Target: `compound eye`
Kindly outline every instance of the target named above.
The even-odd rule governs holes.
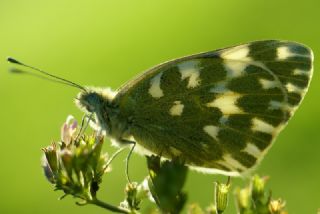
[[[94,107],[90,105],[86,105],[86,110],[89,112],[93,112],[94,111]]]

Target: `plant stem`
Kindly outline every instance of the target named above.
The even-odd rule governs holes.
[[[100,200],[96,198],[95,198],[90,201],[88,201],[89,204],[93,204],[105,209],[109,210],[113,212],[118,213],[129,214],[130,212],[129,210],[119,207],[111,205]]]

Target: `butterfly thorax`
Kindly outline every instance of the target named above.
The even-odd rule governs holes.
[[[76,102],[77,106],[85,112],[89,114],[94,114],[95,118],[95,122],[100,131],[104,131],[108,136],[117,140],[121,139],[127,132],[127,125],[126,119],[119,116],[119,110],[117,106],[112,102],[114,96],[110,93],[105,93],[111,91],[106,90],[93,88],[86,91],[80,92],[77,97]]]

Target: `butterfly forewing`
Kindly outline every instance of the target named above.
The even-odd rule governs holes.
[[[189,165],[221,171],[231,175],[239,174],[253,167],[262,158],[274,139],[293,114],[306,92],[312,75],[312,51],[301,44],[284,41],[258,41],[242,45],[186,57],[171,61],[152,68],[120,89],[114,101],[119,106],[122,117],[130,119],[130,132],[138,144],[156,154],[171,158],[178,156],[182,157]]]

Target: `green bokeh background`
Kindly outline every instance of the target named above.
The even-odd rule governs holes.
[[[286,198],[289,213],[315,213],[320,206],[320,144],[319,125],[320,83],[317,56],[320,55],[319,0],[290,1],[272,0],[267,1],[249,0],[195,0],[97,0],[89,1],[59,0],[53,1],[27,0],[0,0],[0,131],[0,213],[71,213],[106,213],[106,211],[94,206],[79,207],[74,205],[74,201],[71,197],[61,201],[56,200],[62,192],[53,192],[51,186],[44,177],[40,166],[41,148],[60,137],[60,126],[69,113],[81,119],[82,113],[74,106],[73,99],[78,91],[72,88],[39,79],[29,75],[13,75],[8,72],[7,56],[13,56],[23,61],[84,85],[105,86],[116,88],[142,71],[154,65],[173,58],[259,39],[281,39],[297,41],[306,44],[314,50],[315,58],[315,72],[308,94],[296,114],[279,137],[257,170],[261,174],[271,176],[268,187],[272,188],[274,197]],[[213,198],[213,181],[226,179],[219,176],[207,175],[191,172],[186,186],[190,201],[198,202],[203,206],[209,204]],[[123,161],[126,155],[122,154],[114,163],[112,173],[105,178],[100,194],[101,198],[117,205],[123,198],[123,190],[125,182]],[[134,155],[130,163],[132,180],[141,180],[146,174],[146,165],[143,157]],[[226,213],[235,213],[233,199]],[[243,185],[245,180],[236,177],[234,184]],[[112,151],[106,145],[105,150]]]

